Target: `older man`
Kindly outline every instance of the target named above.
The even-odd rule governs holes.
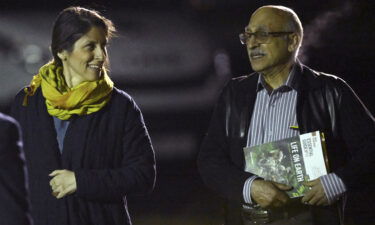
[[[31,218],[29,216],[29,203],[27,199],[27,191],[25,183],[25,168],[20,136],[19,133],[18,123],[12,118],[0,113],[0,225],[28,225],[32,224]]]
[[[282,6],[265,6],[256,10],[252,15],[244,33],[240,35],[241,42],[246,46],[252,67],[255,73],[234,79],[225,87],[215,108],[209,129],[202,146],[198,159],[198,167],[205,184],[226,199],[226,225],[254,224],[265,223],[279,225],[307,224],[334,225],[342,223],[349,224],[373,224],[375,220],[373,206],[375,198],[375,128],[374,119],[349,86],[341,78],[312,70],[299,62],[297,57],[303,36],[303,30],[300,20],[293,10]],[[326,134],[331,173],[305,184],[312,189],[301,199],[290,199],[285,192],[292,188],[282,184],[263,180],[252,174],[244,171],[244,158],[243,147],[259,145],[264,143],[294,136],[318,130]]]

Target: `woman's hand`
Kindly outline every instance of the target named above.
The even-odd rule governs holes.
[[[54,170],[53,172],[48,175],[51,177],[53,177],[49,183],[52,189],[52,195],[56,197],[58,199],[62,198],[67,195],[75,192],[77,188],[76,184],[75,173],[69,170]]]

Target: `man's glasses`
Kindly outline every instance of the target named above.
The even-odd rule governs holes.
[[[258,43],[262,44],[265,44],[269,43],[270,39],[270,37],[274,37],[295,33],[293,32],[272,32],[258,31],[253,33],[247,32],[241,33],[239,36],[240,40],[243,45],[247,45],[246,44],[253,35],[255,39]]]

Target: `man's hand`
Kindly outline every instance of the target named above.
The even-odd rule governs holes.
[[[50,180],[50,185],[52,189],[52,194],[58,199],[59,199],[67,195],[67,194],[71,194],[75,192],[77,188],[76,183],[75,175],[74,172],[67,170],[56,170],[49,174],[50,177],[54,177]]]
[[[319,206],[328,205],[329,205],[329,203],[324,191],[323,185],[322,184],[320,178],[313,180],[305,183],[304,185],[311,188],[305,195],[302,199],[302,202],[306,204]]]
[[[253,181],[251,188],[251,196],[253,200],[257,203],[263,208],[271,208],[280,207],[286,205],[289,201],[289,196],[284,192],[292,189],[292,187],[290,186],[274,182],[262,180],[261,179],[257,179]]]

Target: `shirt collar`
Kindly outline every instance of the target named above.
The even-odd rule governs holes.
[[[285,83],[278,88],[278,89],[287,87],[288,89],[292,89],[296,90],[297,86],[295,76],[296,72],[296,65],[295,63],[292,67],[292,68]],[[261,90],[267,86],[264,85],[266,85],[265,81],[263,77],[260,73],[258,73],[259,77],[258,79],[257,90],[256,90],[257,92]]]

